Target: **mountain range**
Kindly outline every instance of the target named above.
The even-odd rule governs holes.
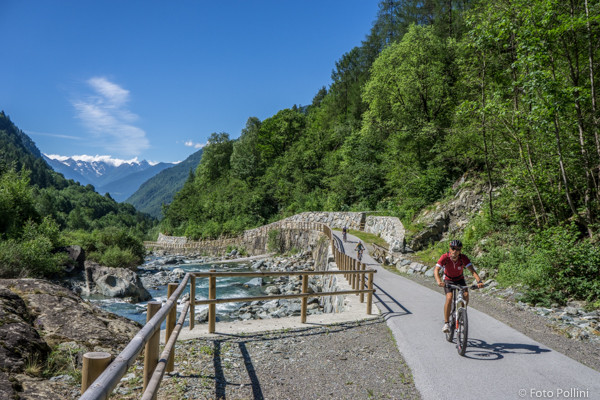
[[[80,156],[67,157],[43,154],[43,158],[55,171],[64,175],[66,179],[71,179],[83,185],[91,184],[99,194],[109,193],[112,198],[119,202],[123,202],[129,197],[145,182],[160,172],[175,165],[175,163],[150,163],[145,160],[139,161],[135,159],[126,161],[111,158],[107,156],[98,157]]]
[[[200,161],[202,154],[202,148],[180,163],[150,163],[145,160],[140,161],[136,159],[124,161],[112,158],[108,156],[74,156],[70,157],[41,154],[40,155],[53,170],[83,185],[92,185],[97,192],[101,194],[109,193],[112,198],[119,202],[126,202],[133,205],[137,210],[157,218],[162,217],[162,204],[170,204],[174,196],[183,186],[191,171],[195,171]]]

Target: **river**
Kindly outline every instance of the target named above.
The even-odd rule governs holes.
[[[92,303],[105,310],[138,322],[142,324],[146,322],[147,301],[133,304],[118,298],[109,298],[98,295],[85,297]],[[252,296],[257,296],[263,294],[261,287],[247,287],[243,285],[253,278],[246,277],[217,278],[217,293],[220,298],[236,298]],[[177,267],[187,271],[208,272],[211,268],[220,271],[253,272],[248,264],[211,264],[204,264],[184,263],[163,268],[171,271]],[[227,320],[229,313],[241,307],[241,303],[216,304],[217,320]],[[196,278],[196,300],[208,299],[208,278]],[[151,301],[167,302],[167,285],[152,288],[147,288],[152,297]],[[197,305],[196,314],[208,307],[207,305]],[[189,292],[189,285],[188,285],[182,295]],[[178,305],[178,312],[182,307]]]

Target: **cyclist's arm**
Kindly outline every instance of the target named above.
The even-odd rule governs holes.
[[[434,276],[439,287],[440,286],[444,286],[444,284],[439,274],[440,269],[441,269],[439,265],[436,265],[434,269]]]
[[[484,285],[481,279],[475,270],[472,264],[467,267],[470,272],[471,272],[473,276],[476,280],[477,284],[479,288],[483,287]]]

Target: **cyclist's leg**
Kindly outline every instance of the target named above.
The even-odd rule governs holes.
[[[463,297],[465,301],[465,306],[467,306],[469,302],[469,294],[468,289],[465,289],[463,293]],[[466,286],[467,286],[466,279],[465,281],[464,276],[461,280],[456,282],[457,285]]]
[[[452,293],[451,291],[446,293],[446,298],[444,306],[444,321],[446,324],[449,320],[451,310],[452,302]]]

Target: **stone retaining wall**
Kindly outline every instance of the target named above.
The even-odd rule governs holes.
[[[147,247],[157,247],[176,250],[184,252],[200,252],[211,255],[223,254],[230,248],[242,248],[250,255],[265,254],[268,250],[268,232],[274,229],[284,232],[282,237],[287,251],[293,247],[305,249],[307,244],[315,239],[307,238],[305,231],[309,232],[322,230],[319,224],[325,224],[334,229],[340,229],[345,226],[354,230],[361,230],[361,225],[364,225],[364,231],[382,237],[389,245],[389,249],[393,252],[402,252],[404,248],[404,240],[405,230],[399,219],[395,217],[377,216],[369,216],[364,212],[304,212],[267,225],[245,231],[239,237],[200,241],[189,241],[184,237],[171,237],[160,234],[157,242],[146,242]]]
[[[366,216],[365,232],[375,234],[381,237],[388,243],[390,252],[404,252],[405,234],[405,230],[400,220],[396,217],[378,216]]]
[[[187,237],[180,237],[163,235],[162,233],[159,233],[157,241],[158,243],[179,244],[184,244],[188,242]]]
[[[364,222],[366,214],[363,212],[304,212],[284,219],[283,221],[306,222],[310,222],[323,223],[334,229],[340,229],[345,226],[350,229],[357,230],[361,230],[361,223]]]

